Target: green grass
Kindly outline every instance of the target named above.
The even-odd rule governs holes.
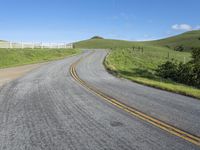
[[[127,41],[118,40],[102,39],[92,39],[88,40],[82,41],[75,43],[74,44],[75,48],[83,48],[96,49],[94,48],[99,49],[103,49],[118,48],[125,48],[132,47],[136,45],[140,45],[140,43],[137,44],[137,42],[133,42]]]
[[[106,58],[104,63],[107,69],[112,73],[119,77],[122,77],[133,81],[139,83],[166,90],[198,98],[200,98],[200,89],[196,89],[196,88],[177,83],[169,80],[163,79],[157,76],[156,77],[155,70],[158,65],[168,60],[169,59],[177,59],[175,60],[184,62],[184,57],[187,62],[191,59],[191,54],[187,52],[177,52],[164,47],[148,46],[146,46],[145,44],[143,54],[141,50],[137,50],[133,51],[134,50],[126,48],[122,49],[120,48],[110,51],[110,55]]]
[[[187,32],[180,35],[161,40],[142,42],[135,42],[119,40],[101,39],[92,39],[78,42],[74,44],[76,48],[104,49],[111,49],[109,57],[105,61],[105,67],[113,73],[118,76],[126,78],[135,82],[174,92],[194,97],[200,98],[200,90],[198,89],[174,82],[169,80],[163,79],[155,75],[155,70],[157,66],[165,62],[170,59],[174,59],[178,61],[186,62],[190,60],[190,55],[189,51],[191,51],[192,47],[200,47],[200,31],[190,31],[192,32]],[[185,52],[179,52],[172,50],[177,46],[183,46]],[[142,51],[138,50],[133,51],[133,47],[144,47],[144,54]]]
[[[198,31],[192,31],[181,34],[176,36],[154,41],[139,42],[127,41],[120,40],[102,39],[91,39],[74,43],[75,47],[78,48],[93,48],[102,49],[119,48],[129,48],[135,46],[146,45],[150,45],[166,47],[173,49],[177,46],[182,46],[184,47],[184,51],[191,51],[192,47],[200,47],[200,30],[196,30]]]
[[[153,41],[147,42],[145,43],[159,46],[171,47],[169,48],[173,49],[177,46],[183,46],[185,51],[189,51],[193,48],[191,47],[197,48],[195,47],[200,47],[200,30],[196,30],[198,31],[192,31],[188,32],[172,37],[171,37],[164,39]]]
[[[118,40],[102,39],[92,39],[78,42],[74,44],[76,48],[104,49],[111,49],[110,54],[105,60],[104,64],[109,71],[114,74],[120,77],[126,78],[133,81],[138,83],[147,85],[161,89],[170,91],[198,98],[200,98],[200,89],[196,89],[196,88],[174,82],[169,80],[163,79],[155,75],[155,70],[157,66],[165,62],[170,59],[174,59],[178,61],[186,62],[190,60],[191,55],[190,52],[193,47],[200,47],[200,31],[190,31],[192,32],[187,32],[183,34],[165,39],[153,41],[141,42],[135,42]],[[179,52],[172,50],[177,46],[183,46],[185,52]],[[141,50],[137,49],[139,47],[144,47],[144,54]],[[133,47],[136,47],[134,52]]]
[[[74,54],[80,53],[80,50],[74,49],[0,49],[0,68],[3,68],[17,66],[29,64],[46,62],[49,61],[54,60],[61,59]]]

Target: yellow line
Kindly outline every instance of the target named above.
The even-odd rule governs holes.
[[[79,60],[72,64],[70,68],[70,72],[72,76],[77,82],[88,90],[92,93],[100,97],[109,103],[119,108],[140,119],[152,124],[157,127],[168,132],[194,144],[200,146],[200,137],[193,135],[187,132],[177,128],[160,120],[146,114],[140,111],[135,108],[128,106],[127,105],[112,97],[104,93],[92,86],[85,82],[84,80],[80,79],[76,71],[76,67],[80,62],[82,59],[81,57]],[[87,57],[92,54],[94,53],[90,53]]]

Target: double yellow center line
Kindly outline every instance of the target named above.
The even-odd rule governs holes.
[[[83,80],[79,77],[76,71],[76,66],[81,62],[82,58],[81,58],[70,66],[70,73],[73,78],[81,85],[87,89],[87,90],[103,99],[107,102],[123,110],[136,117],[141,119],[142,120],[152,124],[153,125],[159,128],[168,132],[194,144],[200,146],[200,137],[193,135],[176,127],[175,127],[160,120],[146,114],[140,111],[135,108],[129,106],[110,96],[102,92],[93,86],[89,84]],[[90,53],[87,57],[92,54],[94,53]]]

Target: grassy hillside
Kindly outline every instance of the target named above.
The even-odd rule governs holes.
[[[119,40],[103,39],[92,39],[88,40],[82,41],[75,43],[74,44],[75,48],[91,48],[89,49],[94,48],[100,49],[115,48],[123,48],[132,47],[136,45],[140,45],[140,43],[127,41]]]
[[[200,47],[200,31],[192,31],[176,36],[161,40],[144,42],[134,42],[118,40],[98,39],[92,39],[75,43],[75,48],[86,48],[107,49],[111,49],[110,54],[105,61],[105,65],[107,69],[116,75],[120,77],[126,78],[135,82],[166,90],[191,96],[195,97],[200,98],[200,89],[198,89],[168,80],[160,78],[161,77],[156,76],[155,71],[158,66],[159,65],[170,59],[174,59],[180,62],[186,62],[190,60],[191,56],[190,51],[192,47]],[[183,46],[185,52],[174,51],[175,46]]]
[[[188,32],[172,37],[171,37],[164,39],[153,41],[147,42],[145,43],[155,45],[169,47],[172,49],[174,49],[176,47],[181,46],[183,47],[185,51],[189,51],[193,48],[191,47],[200,47],[200,30],[196,30],[198,31],[192,31]]]
[[[191,58],[191,54],[187,52],[179,52],[171,50],[167,48],[156,47],[152,46],[144,46],[144,47],[143,51],[135,49],[134,51],[131,49],[125,48],[121,49],[121,48],[113,50],[112,50],[110,54],[106,59],[104,63],[107,69],[116,76],[125,78],[135,82],[166,90],[186,95],[198,98],[200,98],[200,89],[198,89],[188,86],[181,84],[179,84],[170,80],[163,79],[157,76],[156,75],[156,71],[155,71],[158,65],[170,59],[175,59],[178,61],[183,62],[185,57],[186,62],[187,60],[188,62]]]
[[[174,48],[179,47],[183,47],[183,50],[186,51],[192,51],[190,50],[194,47],[200,47],[200,30],[196,30],[198,31],[192,31],[181,34],[176,36],[154,41],[140,42],[125,41],[121,40],[102,39],[93,39],[82,41],[75,43],[74,44],[76,48],[117,48],[130,48],[134,46],[147,45],[159,46],[163,47],[167,47],[174,50]]]
[[[8,41],[2,40],[0,40],[0,42],[6,42]]]
[[[2,68],[16,66],[28,64],[39,63],[48,61],[53,60],[59,59],[75,54],[80,52],[79,50],[73,49],[0,49],[0,68]]]

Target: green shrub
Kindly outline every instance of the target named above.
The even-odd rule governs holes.
[[[184,49],[185,48],[181,45],[179,46],[177,46],[173,49],[176,51],[183,51]]]
[[[200,88],[200,63],[198,63],[194,65],[194,72],[195,76],[194,77],[196,86],[199,88]]]
[[[158,75],[164,78],[168,79],[177,80],[177,75],[178,67],[177,63],[173,60],[172,61],[168,61],[165,63],[161,65],[159,65],[157,70],[155,71],[157,71],[157,75]]]
[[[192,59],[193,63],[197,64],[195,63],[200,63],[200,48],[192,48],[192,55],[193,61]]]
[[[161,77],[166,79],[170,79],[174,81],[188,85],[193,86],[200,88],[200,48],[194,48],[192,52],[192,60],[189,62],[185,64],[181,63],[177,64],[177,62],[173,60],[172,61],[168,61],[161,65],[159,65],[156,71],[157,71],[157,75]]]
[[[172,48],[168,45],[165,45],[165,47],[170,49]]]
[[[189,63],[185,64],[181,63],[178,65],[177,76],[178,76],[177,81],[181,83],[183,83],[189,85],[195,85],[194,80],[195,82],[194,78],[195,74],[194,75],[193,64],[191,63]]]

